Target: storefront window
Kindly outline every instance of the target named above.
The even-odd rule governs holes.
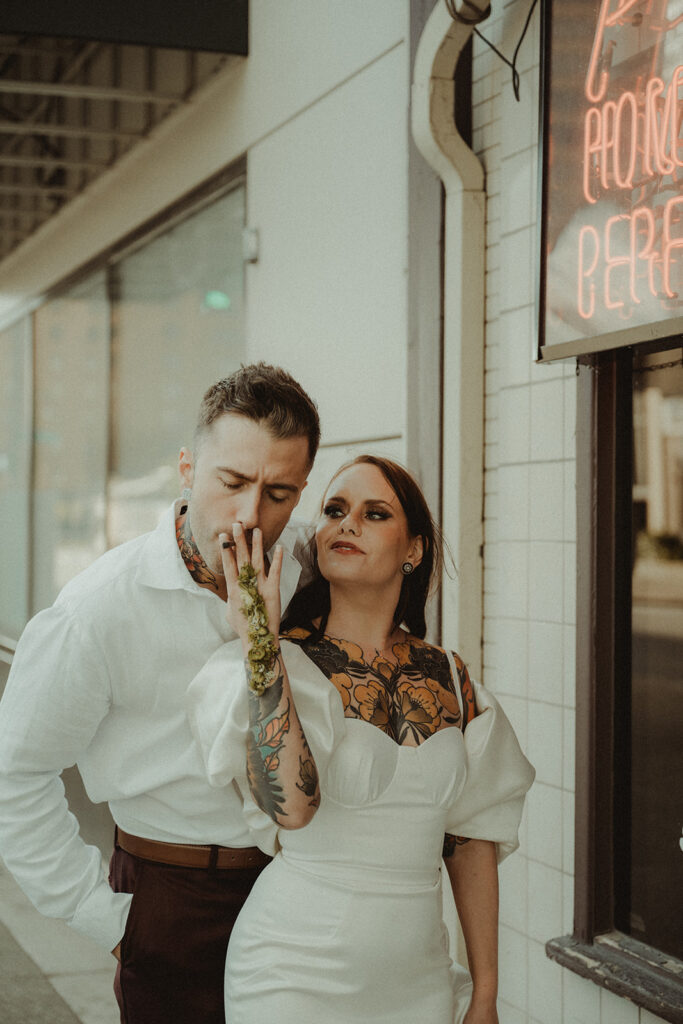
[[[32,536],[32,614],[52,603],[62,586],[106,550],[104,524],[108,437],[109,351],[109,313],[104,272],[98,274],[39,308],[35,315],[34,376],[34,454]]]
[[[155,525],[167,504],[178,495],[177,455],[182,444],[191,444],[197,409],[208,384],[234,371],[244,359],[245,349],[242,231],[244,223],[244,189],[239,187],[157,237],[111,268],[111,295],[113,315],[112,350],[112,424],[107,533],[110,547],[139,535]]]
[[[0,634],[8,640],[18,637],[28,617],[28,576],[30,468],[31,448],[30,442],[31,426],[31,324],[28,316],[0,333],[0,520],[3,525],[0,541],[0,559],[2,563],[2,585],[0,589]]]
[[[176,210],[171,226],[155,225],[155,233],[132,243],[73,285],[48,298],[35,312],[0,332],[0,510],[4,526],[0,547],[3,569],[0,596],[0,661],[10,662],[14,646],[29,617],[52,603],[62,587],[108,548],[154,528],[165,508],[179,493],[177,459],[180,446],[192,444],[197,409],[207,386],[236,369],[246,356],[242,238],[245,214],[245,188],[234,175],[228,184],[224,179],[182,213]]]
[[[631,853],[629,906],[623,906],[624,925],[633,937],[683,961],[683,919],[673,908],[683,906],[683,869],[681,788],[683,781],[683,740],[680,732],[683,721],[683,365],[670,365],[672,352],[633,356],[633,547],[631,661]]]
[[[683,351],[670,342],[603,353],[577,368],[577,567],[575,891],[573,935],[550,939],[545,948],[549,957],[670,1022],[683,1021],[683,923],[678,909],[683,903],[683,804],[683,745],[680,738],[683,719]]]

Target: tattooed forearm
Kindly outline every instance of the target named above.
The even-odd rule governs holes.
[[[250,712],[250,728],[247,740],[247,774],[250,790],[258,806],[274,820],[285,814],[283,790],[278,781],[277,770],[280,766],[279,755],[290,726],[288,701],[283,712],[278,714],[283,688],[283,678],[280,673],[261,698],[250,692],[249,700]]]
[[[317,769],[293,703],[284,665],[279,654],[274,667],[277,673],[275,681],[259,696],[250,691],[249,698],[250,725],[247,737],[247,777],[251,794],[259,807],[276,823],[286,828],[299,827],[307,823],[312,815],[310,808],[317,808],[320,799]],[[247,675],[250,670],[248,660],[245,664]]]
[[[216,576],[205,562],[200,553],[191,530],[189,518],[189,513],[178,517],[176,521],[176,539],[183,560],[190,574],[198,584],[219,591],[220,587]]]
[[[452,856],[455,852],[457,846],[461,846],[470,841],[469,837],[461,837],[446,833],[444,836],[444,840],[442,854],[443,859],[446,859]]]
[[[320,803],[320,796],[317,769],[304,734],[301,729],[301,740],[304,754],[299,756],[299,781],[296,782],[296,788],[309,798],[310,805],[314,807],[318,807]]]

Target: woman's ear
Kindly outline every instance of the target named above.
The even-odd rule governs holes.
[[[423,538],[420,535],[412,539],[408,552],[408,558],[413,564],[415,568],[420,564],[423,558],[424,550]]]

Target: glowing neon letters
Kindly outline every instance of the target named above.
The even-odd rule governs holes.
[[[652,72],[652,47],[645,46],[639,55],[640,63],[629,60],[630,86],[608,97],[613,56],[617,47],[616,32],[631,31],[628,41],[632,44],[635,19],[643,19],[643,0],[602,0],[584,87],[587,103],[583,126],[582,178],[584,199],[594,210],[609,201],[610,209],[579,228],[577,250],[577,285],[576,308],[582,320],[591,320],[599,310],[618,311],[620,316],[629,316],[629,310],[653,299],[666,303],[676,299],[683,286],[683,202],[679,181],[683,164],[683,150],[680,138],[683,116],[683,63],[676,66],[666,81]],[[660,41],[666,31],[664,22],[655,26]],[[622,65],[621,80],[626,76]]]

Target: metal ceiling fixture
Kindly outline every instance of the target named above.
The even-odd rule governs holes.
[[[233,56],[216,52],[106,43],[80,39],[17,34],[0,36],[0,260],[147,136],[158,124],[187,100]]]

